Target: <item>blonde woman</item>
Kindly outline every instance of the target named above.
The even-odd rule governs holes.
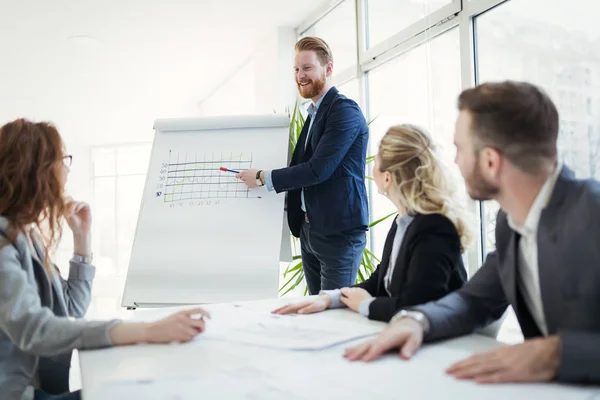
[[[453,193],[436,156],[434,146],[428,133],[413,125],[392,126],[381,141],[373,170],[373,177],[379,192],[385,196],[396,206],[398,214],[387,236],[381,263],[367,281],[357,285],[339,290],[323,291],[315,298],[282,307],[272,312],[279,314],[297,313],[308,314],[346,306],[370,319],[388,321],[400,309],[438,299],[460,288],[467,278],[461,255],[467,246],[470,235],[461,214],[460,207],[453,201]]]

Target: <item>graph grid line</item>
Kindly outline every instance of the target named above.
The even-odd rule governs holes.
[[[243,182],[235,177],[236,173],[221,171],[221,166],[237,172],[252,168],[252,153],[202,153],[199,159],[198,153],[178,152],[169,151],[169,156],[166,174],[164,197],[164,203],[178,202],[188,200],[235,198],[243,198],[256,197]]]

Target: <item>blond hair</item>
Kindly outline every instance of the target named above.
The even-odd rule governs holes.
[[[410,213],[427,214],[442,214],[452,221],[460,238],[462,253],[466,250],[471,240],[471,233],[467,225],[464,210],[454,198],[454,191],[450,186],[435,152],[434,145],[427,131],[412,125],[405,124],[391,127],[380,142],[378,154],[379,171],[383,172],[388,171],[392,174],[393,184],[389,195],[396,197],[401,205]]]
[[[323,39],[316,37],[303,37],[296,43],[295,48],[295,52],[306,51],[315,51],[320,62],[323,66],[331,62],[333,63],[333,54],[329,46]]]

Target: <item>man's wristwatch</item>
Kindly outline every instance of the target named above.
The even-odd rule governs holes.
[[[260,173],[261,175],[262,170],[258,170],[256,176],[256,182],[259,187],[264,185],[261,180],[260,177]]]
[[[422,312],[406,310],[402,310],[395,314],[390,321],[390,325],[397,321],[404,318],[410,318],[418,322],[422,327],[424,333],[428,333],[430,327],[429,322],[426,316]]]
[[[71,261],[84,264],[91,264],[93,260],[93,254],[92,254],[88,256],[84,256],[79,254],[73,253],[71,260]]]

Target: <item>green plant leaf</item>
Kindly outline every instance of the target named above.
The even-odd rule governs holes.
[[[294,284],[284,293],[281,295],[283,296],[285,295],[294,289],[301,283],[304,278],[304,274],[303,271],[298,271],[298,273],[302,272],[298,277]]]
[[[369,225],[369,228],[376,226],[376,225],[392,216],[396,214],[398,212],[393,212],[373,222]]]
[[[296,102],[294,105],[294,106],[291,116],[292,114],[292,118],[294,118],[297,112],[298,107],[298,103]]]
[[[298,262],[296,265],[290,268],[291,264],[288,267],[284,273],[284,279],[290,273],[296,271],[300,269],[302,269],[302,262]]]
[[[369,249],[365,248],[366,257],[368,261],[367,266],[370,270],[374,270],[375,266],[373,260],[375,259],[378,263],[379,261],[373,254]]]
[[[286,288],[300,273],[303,273],[303,271],[299,270],[300,271],[296,271],[293,275],[279,290],[279,292],[280,292]]]
[[[364,249],[364,250],[370,258],[371,258],[377,261],[377,262],[381,262],[381,260],[373,253],[367,248]]]
[[[361,263],[359,267],[357,276],[355,284],[356,283],[357,284],[365,281],[366,280],[362,270],[364,269],[365,263],[368,263],[364,250],[361,257]]]
[[[366,176],[364,177],[368,180],[370,180],[374,181],[374,178],[370,176]]]
[[[366,260],[367,260],[365,264],[364,263],[365,269],[365,270],[371,273],[373,272],[375,268],[373,263],[370,257],[368,256],[367,255]]]
[[[365,281],[366,280],[360,268],[359,268],[358,272],[357,281],[356,283],[360,283]]]

